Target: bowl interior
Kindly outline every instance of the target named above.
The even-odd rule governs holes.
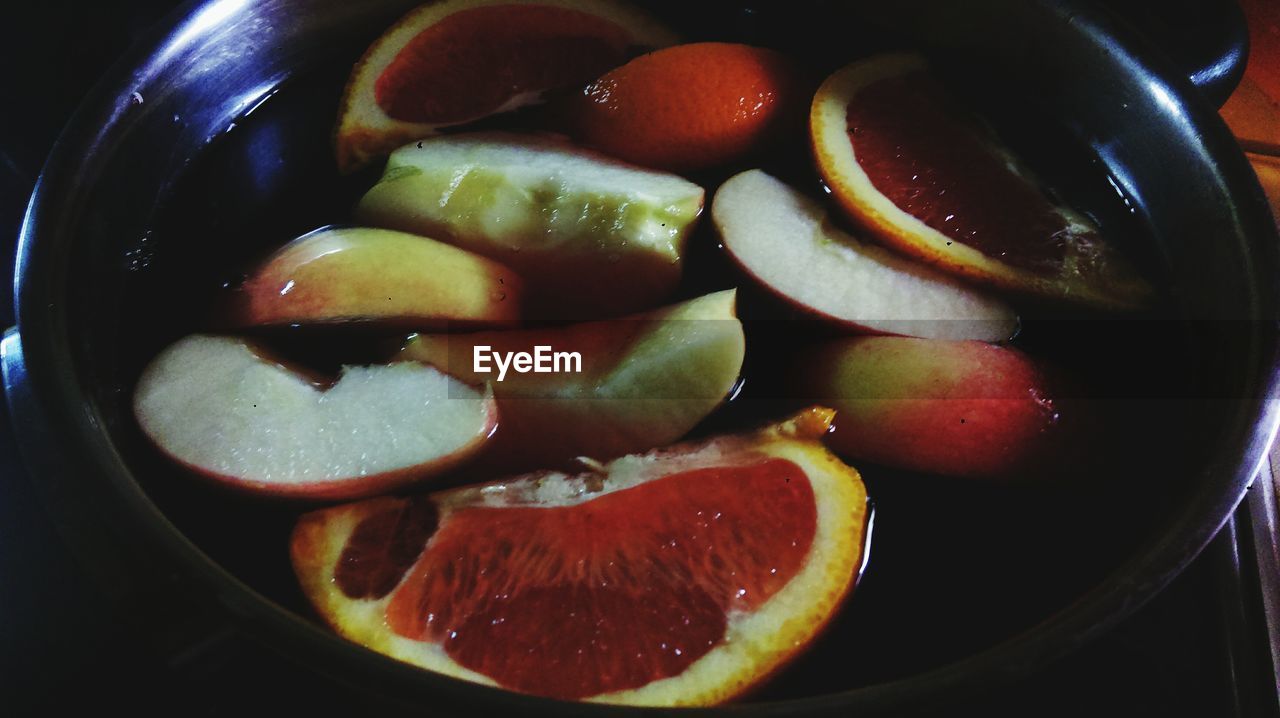
[[[1058,647],[1099,628],[1119,604],[1144,599],[1198,550],[1240,495],[1271,366],[1270,345],[1259,328],[1275,306],[1266,277],[1275,264],[1249,179],[1210,113],[1184,103],[1185,87],[1153,73],[1099,24],[1063,22],[1062,9],[1026,3],[977,2],[960,14],[932,3],[925,14],[884,15],[833,2],[750,10],[733,3],[710,3],[695,10],[667,1],[654,8],[690,38],[745,41],[793,52],[818,76],[877,49],[923,48],[1063,194],[1099,219],[1168,288],[1168,301],[1149,316],[1119,319],[1043,313],[1028,320],[1019,343],[1070,370],[1078,379],[1077,401],[1103,426],[1086,471],[1048,487],[993,486],[862,467],[877,511],[869,564],[851,602],[817,644],[752,699],[766,701],[834,696],[911,679],[999,646],[1058,630]],[[268,1],[255,3],[220,0],[195,8],[123,82],[99,89],[100,116],[86,109],[51,162],[44,196],[61,189],[28,223],[23,277],[48,272],[52,280],[19,282],[19,309],[25,342],[62,346],[89,415],[129,478],[186,539],[255,594],[303,616],[310,615],[287,562],[287,535],[304,505],[247,500],[195,484],[146,445],[129,412],[132,385],[144,363],[169,341],[206,327],[213,297],[261,253],[315,227],[349,221],[348,209],[375,175],[337,176],[330,154],[331,127],[344,77],[369,41],[413,2]],[[798,350],[784,341],[794,327],[748,322],[749,350],[757,357],[738,407],[702,428],[709,431],[752,423],[779,406],[775,366]],[[741,283],[719,255],[708,222],[696,237],[693,270],[706,272],[688,291]],[[817,187],[807,157],[789,146],[765,161],[769,169]],[[321,350],[329,363],[361,360],[334,348],[332,335],[286,338],[292,351]],[[82,159],[72,182],[68,158],[77,151]],[[43,293],[67,300],[41,309]],[[1006,667],[1032,665],[1005,655]]]

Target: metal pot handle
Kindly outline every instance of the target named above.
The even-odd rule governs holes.
[[[1190,80],[1215,107],[1222,107],[1243,77],[1249,48],[1249,37],[1246,19],[1236,0],[1105,0],[1104,4],[1112,13],[1145,37],[1186,73]]]

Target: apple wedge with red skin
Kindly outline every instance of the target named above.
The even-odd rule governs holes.
[[[498,420],[492,395],[459,382],[430,367],[399,363],[380,366],[346,367],[335,383],[325,387],[305,373],[283,365],[241,338],[193,334],[164,349],[144,370],[134,392],[134,413],[144,434],[167,456],[200,476],[242,491],[275,496],[320,499],[349,499],[377,494],[452,469],[477,452],[492,434]]]
[[[1007,340],[1017,331],[1018,318],[1014,310],[1002,301],[935,270],[859,240],[831,224],[822,205],[761,170],[749,170],[727,180],[714,195],[711,214],[725,248],[742,269],[775,294],[803,310],[846,326],[855,331],[952,339]]]
[[[1090,218],[1047,195],[1035,175],[982,122],[963,109],[931,74],[924,58],[909,54],[888,54],[857,61],[832,74],[815,93],[810,113],[810,134],[815,163],[839,208],[879,243],[952,274],[989,286],[1059,303],[1115,310],[1134,310],[1150,303],[1155,291]]]
[[[388,230],[368,228],[326,228],[297,238],[268,257],[246,280],[233,301],[232,322],[238,326],[264,326],[369,321],[387,325],[420,328],[452,324],[475,325],[512,324],[520,319],[523,282],[514,271],[501,264],[434,239]]]
[[[858,337],[830,342],[807,354],[796,371],[806,397],[817,397],[837,411],[836,429],[828,441],[837,452],[847,457],[933,474],[972,478],[1011,479],[1046,469],[1052,457],[1057,456],[1063,437],[1054,383],[1047,369],[1020,350],[973,341],[950,341],[900,337]]]
[[[681,438],[724,401],[738,381],[746,352],[743,326],[735,315],[735,292],[730,289],[632,317],[548,328],[444,335],[419,335],[411,338],[399,357],[429,364],[473,385],[489,382],[503,417],[489,449],[479,461],[484,467],[507,471],[551,467],[580,456],[602,460],[666,445]],[[512,369],[499,381],[494,360],[486,357],[482,371],[476,371],[476,347],[489,347],[485,357],[512,352],[533,353],[539,345],[556,352],[575,352],[581,356],[581,373],[561,371],[518,373]]]

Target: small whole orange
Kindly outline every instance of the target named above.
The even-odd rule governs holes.
[[[673,171],[695,171],[724,165],[751,154],[784,127],[803,115],[808,101],[797,69],[785,56],[773,50],[741,44],[706,42],[669,47],[641,56],[599,78],[570,100],[569,120],[578,140],[615,157],[643,166]]]

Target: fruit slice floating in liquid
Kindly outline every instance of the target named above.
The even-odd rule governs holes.
[[[340,169],[348,172],[408,142],[429,136],[444,128],[465,124],[488,116],[538,102],[546,91],[583,85],[642,52],[675,43],[675,37],[643,13],[615,0],[442,0],[424,5],[409,13],[373,43],[354,69],[342,99],[336,133],[336,155]]]
[[[811,86],[807,85],[788,57],[772,50],[733,43],[705,42],[674,46],[646,54],[604,75],[567,103],[566,114],[576,137],[588,145],[635,164],[672,171],[695,171],[723,165],[751,155],[787,129],[801,129]]]
[[[416,336],[407,344],[400,358],[428,363],[475,386],[490,382],[503,421],[480,462],[484,467],[508,471],[552,467],[582,455],[600,460],[666,445],[678,440],[726,400],[739,378],[746,350],[743,328],[735,313],[735,291],[723,291],[636,316],[541,329]],[[545,362],[552,371],[523,373],[510,370],[500,382],[493,359],[484,359],[485,372],[475,372],[475,347],[488,347],[486,356],[516,352],[533,353],[539,345],[551,352],[576,352],[580,357],[580,372],[571,371],[567,360],[557,371],[553,356]]]
[[[476,452],[493,432],[497,419],[493,398],[429,367],[402,363],[382,366],[346,367],[334,385],[324,389],[302,373],[280,365],[240,338],[194,334],[168,347],[145,368],[134,392],[134,412],[143,431],[167,456],[199,474],[240,490],[283,496],[340,499],[372,495],[453,468]]]
[[[1086,217],[1053,201],[990,131],[958,104],[929,72],[924,59],[911,55],[884,55],[856,62],[829,76],[813,98],[809,131],[817,164],[836,201],[848,215],[886,245],[953,273],[996,286],[1055,300],[1106,308],[1137,308],[1149,301],[1153,290]]]
[[[830,404],[840,413],[830,445],[844,456],[922,472],[961,477],[1006,479],[1048,474],[1064,440],[1060,400],[1054,383],[1040,363],[1016,349],[972,341],[945,341],[898,337],[862,337],[833,341],[804,354],[803,362],[797,362],[793,374],[803,396]]]
[[[719,187],[712,201],[711,216],[726,249],[745,271],[774,293],[802,309],[862,331],[940,338],[997,341],[1009,339],[1017,330],[1018,316],[1007,304],[948,275],[859,240],[831,224],[822,205],[760,170],[751,170],[732,177]]]
[[[348,638],[396,658],[452,676],[556,698],[653,705],[700,705],[728,700],[759,682],[810,642],[850,591],[863,559],[867,517],[866,493],[857,472],[833,457],[818,440],[828,430],[833,412],[813,408],[784,423],[762,431],[620,458],[592,472],[573,476],[547,472],[415,498],[381,498],[303,515],[292,537],[292,560],[304,591],[326,620]]]
[[[390,156],[384,177],[360,200],[356,212],[360,222],[436,238],[510,266],[526,280],[528,313],[534,318],[581,319],[610,316],[656,307],[674,291],[681,276],[681,261],[686,239],[702,209],[704,189],[675,175],[635,167],[551,137],[502,133],[475,133],[434,138],[401,148]]]
[[[523,282],[513,271],[496,262],[434,240],[405,233],[371,228],[330,228],[303,235],[274,253],[256,269],[237,292],[231,319],[240,326],[253,326],[368,321],[386,325],[419,328],[450,325],[509,324],[519,320]]]

